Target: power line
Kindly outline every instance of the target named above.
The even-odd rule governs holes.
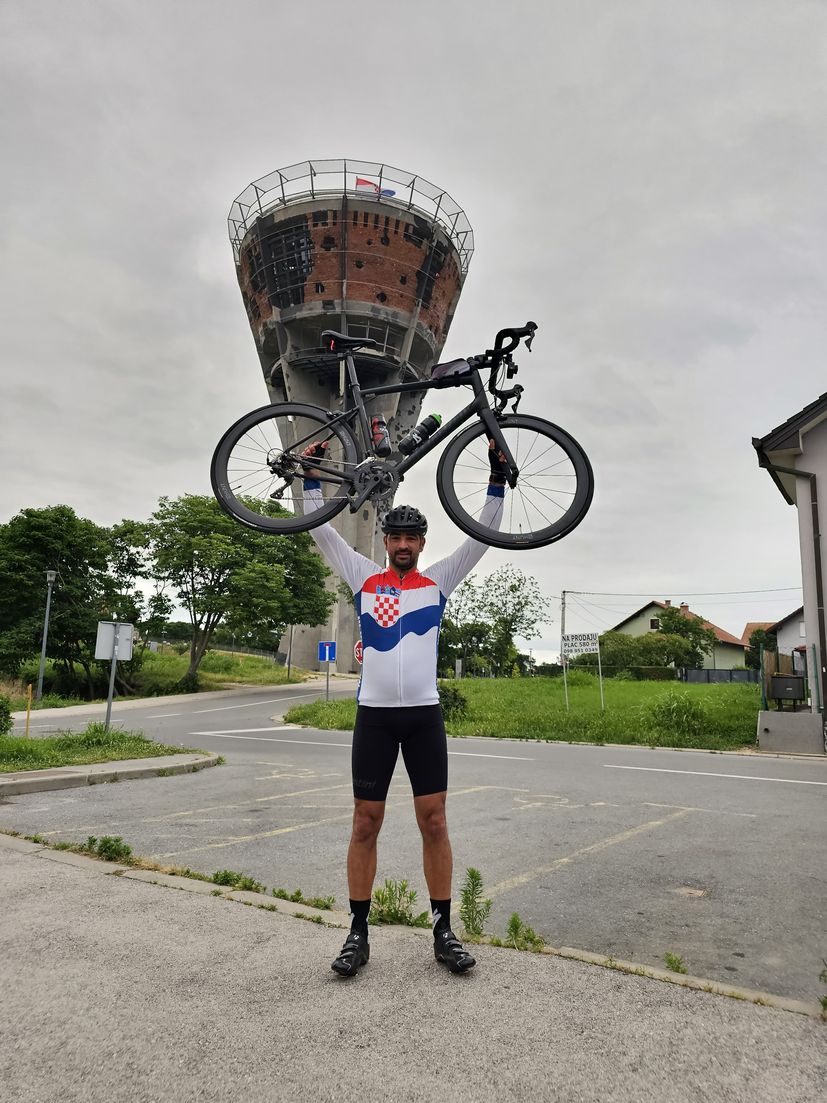
[[[802,586],[780,587],[768,589],[708,592],[684,593],[683,597],[704,597],[772,593],[794,591],[801,591]],[[651,597],[651,592],[668,592],[672,587],[663,588],[655,588],[647,593],[607,592],[565,590],[566,594],[586,596],[633,597]]]

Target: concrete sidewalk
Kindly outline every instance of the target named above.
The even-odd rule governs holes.
[[[527,1099],[677,1103],[721,1098],[752,1103],[757,1099],[809,1103],[824,1098],[826,1027],[811,1018],[557,958],[480,946],[476,971],[456,978],[433,960],[428,933],[399,928],[373,929],[371,963],[349,982],[336,979],[328,965],[341,943],[343,932],[213,896],[211,884],[186,893],[146,881],[164,878],[0,837],[0,957],[4,964],[4,998],[0,1007],[0,1099],[24,1103],[58,1098],[64,1103],[106,1101],[329,1100],[523,1101]],[[299,906],[272,901],[295,912]]]

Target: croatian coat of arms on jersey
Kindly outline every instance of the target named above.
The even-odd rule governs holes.
[[[373,615],[380,627],[391,627],[397,620],[400,613],[400,592],[398,588],[391,586],[377,586],[376,589]]]

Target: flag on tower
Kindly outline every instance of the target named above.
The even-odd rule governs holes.
[[[375,196],[390,197],[395,196],[396,192],[390,189],[380,188],[378,184],[370,180],[362,178],[356,177],[356,190],[362,190],[372,192]]]

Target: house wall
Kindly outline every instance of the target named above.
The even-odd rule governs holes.
[[[640,636],[651,630],[650,625],[650,619],[658,617],[661,610],[657,605],[653,604],[647,609],[633,618],[617,630],[619,633],[631,636]]]
[[[780,630],[776,633],[776,637],[779,651],[784,652],[791,652],[797,647],[805,643],[806,633],[802,630],[805,623],[803,616],[796,617],[784,624]]]
[[[819,666],[827,659],[820,654],[816,591],[816,577],[813,541],[813,527],[809,481],[800,478],[797,482],[796,495],[801,557],[804,615],[808,661],[812,661],[812,649],[815,645]],[[820,528],[824,534],[827,515],[827,421],[823,421],[802,436],[803,453],[795,458],[794,466],[798,469],[816,473],[817,483]],[[827,541],[822,534],[821,559],[822,579],[827,581]],[[813,693],[812,710],[817,711],[818,695]]]
[[[703,665],[703,669],[733,669],[745,666],[745,649],[741,646],[716,641],[712,654],[706,656]]]

